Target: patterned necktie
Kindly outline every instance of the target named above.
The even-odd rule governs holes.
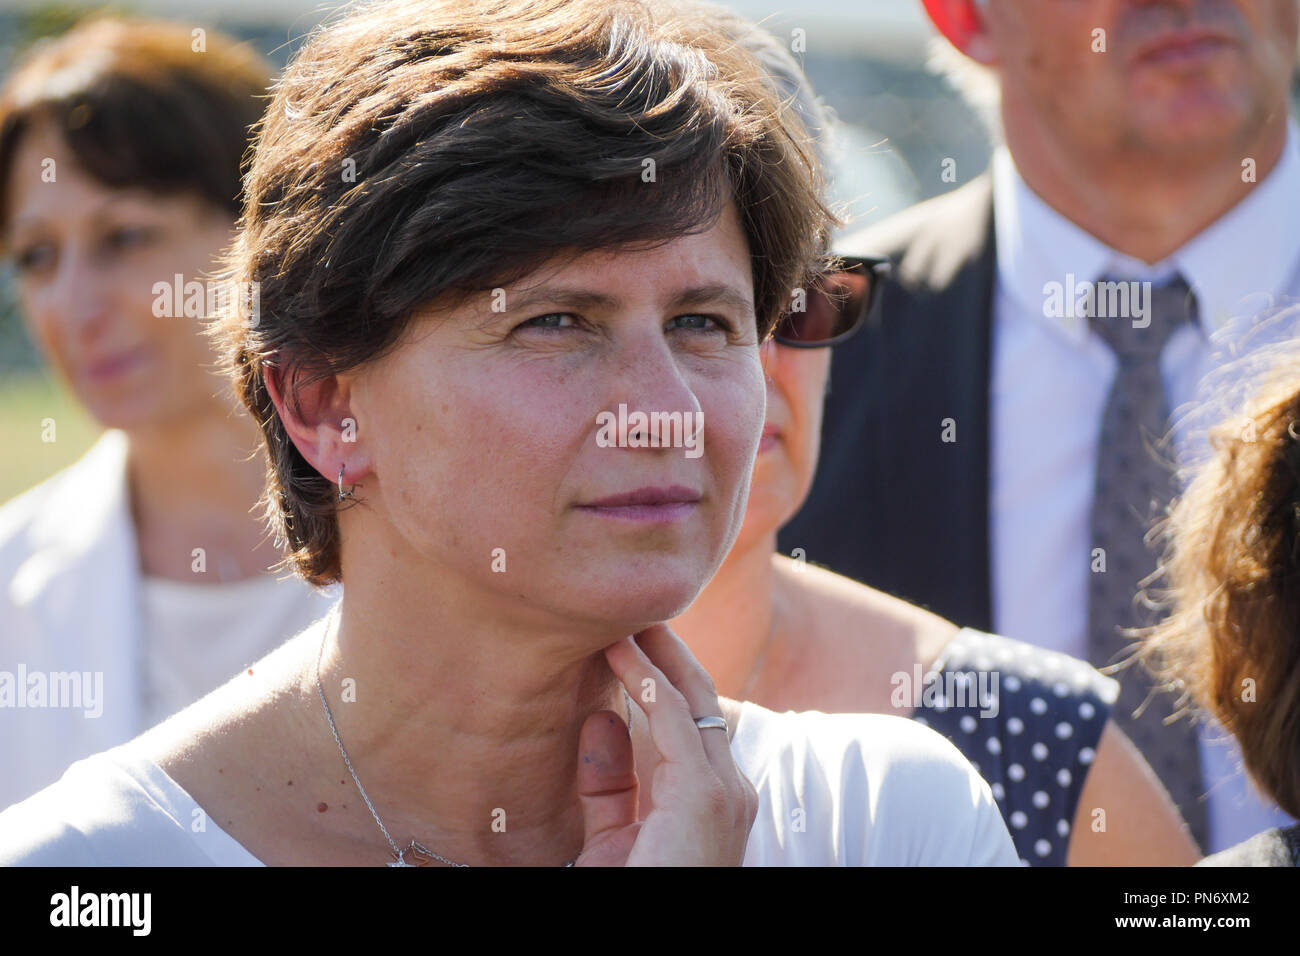
[[[1156,569],[1157,555],[1143,540],[1153,521],[1161,516],[1177,489],[1167,451],[1155,447],[1169,431],[1169,410],[1160,374],[1159,358],[1167,340],[1185,321],[1194,321],[1196,304],[1181,276],[1158,288],[1136,282],[1098,283],[1089,320],[1092,331],[1111,347],[1119,363],[1101,423],[1091,524],[1088,648],[1090,664],[1100,668],[1126,659],[1134,641],[1120,634],[1120,629],[1155,624],[1156,614],[1134,603],[1140,582]],[[1185,716],[1166,724],[1176,698],[1165,691],[1153,691],[1154,681],[1139,663],[1113,674],[1122,688],[1111,717],[1140,750],[1163,783],[1201,848],[1207,846],[1208,826],[1196,728]],[[1137,290],[1150,290],[1145,315],[1136,315]],[[1123,288],[1129,292],[1127,309],[1114,307],[1124,303]],[[1112,807],[1108,813],[1124,813],[1123,807]]]

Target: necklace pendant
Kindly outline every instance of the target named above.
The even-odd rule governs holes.
[[[395,860],[386,865],[394,867],[424,867],[430,862],[431,858],[427,850],[415,841],[412,841],[407,847],[395,855]],[[405,858],[407,854],[411,854],[415,862],[408,862]]]
[[[413,839],[404,851],[402,855],[411,854],[414,860],[414,864],[408,864],[422,867],[430,864],[435,858],[435,854],[426,847],[414,840]]]

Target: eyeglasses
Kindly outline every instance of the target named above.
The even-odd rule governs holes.
[[[891,271],[891,261],[886,257],[837,256],[844,268],[820,277],[808,291],[803,309],[790,312],[780,319],[772,335],[779,344],[797,348],[816,348],[832,346],[853,337],[872,313],[879,298],[879,291]]]

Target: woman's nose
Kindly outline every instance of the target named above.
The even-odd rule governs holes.
[[[78,251],[68,251],[62,256],[57,273],[41,300],[49,319],[55,320],[65,332],[76,335],[93,334],[103,322],[108,310],[106,277],[90,257]]]
[[[679,355],[666,341],[653,339],[632,346],[625,352],[614,373],[614,394],[618,403],[626,403],[630,411],[699,412],[700,404]]]

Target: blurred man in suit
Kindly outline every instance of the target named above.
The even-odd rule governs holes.
[[[1298,0],[923,0],[933,22],[956,48],[991,71],[999,84],[1002,145],[984,176],[838,243],[837,252],[887,252],[897,264],[874,327],[835,351],[819,472],[808,502],[779,538],[781,548],[928,607],[960,624],[987,629],[1106,665],[1121,660],[1127,642],[1119,629],[1148,623],[1131,600],[1157,561],[1141,536],[1177,488],[1150,445],[1194,398],[1221,345],[1251,325],[1261,308],[1300,294],[1300,138],[1290,114],[1289,86],[1296,64]],[[1174,698],[1150,693],[1150,679],[1133,667],[1118,673],[1123,689],[1115,717],[1155,767],[1204,850],[1218,850],[1288,819],[1253,795],[1228,748],[1182,720],[1165,725]],[[1196,453],[1194,429],[1175,427],[1166,457],[1187,463]]]

